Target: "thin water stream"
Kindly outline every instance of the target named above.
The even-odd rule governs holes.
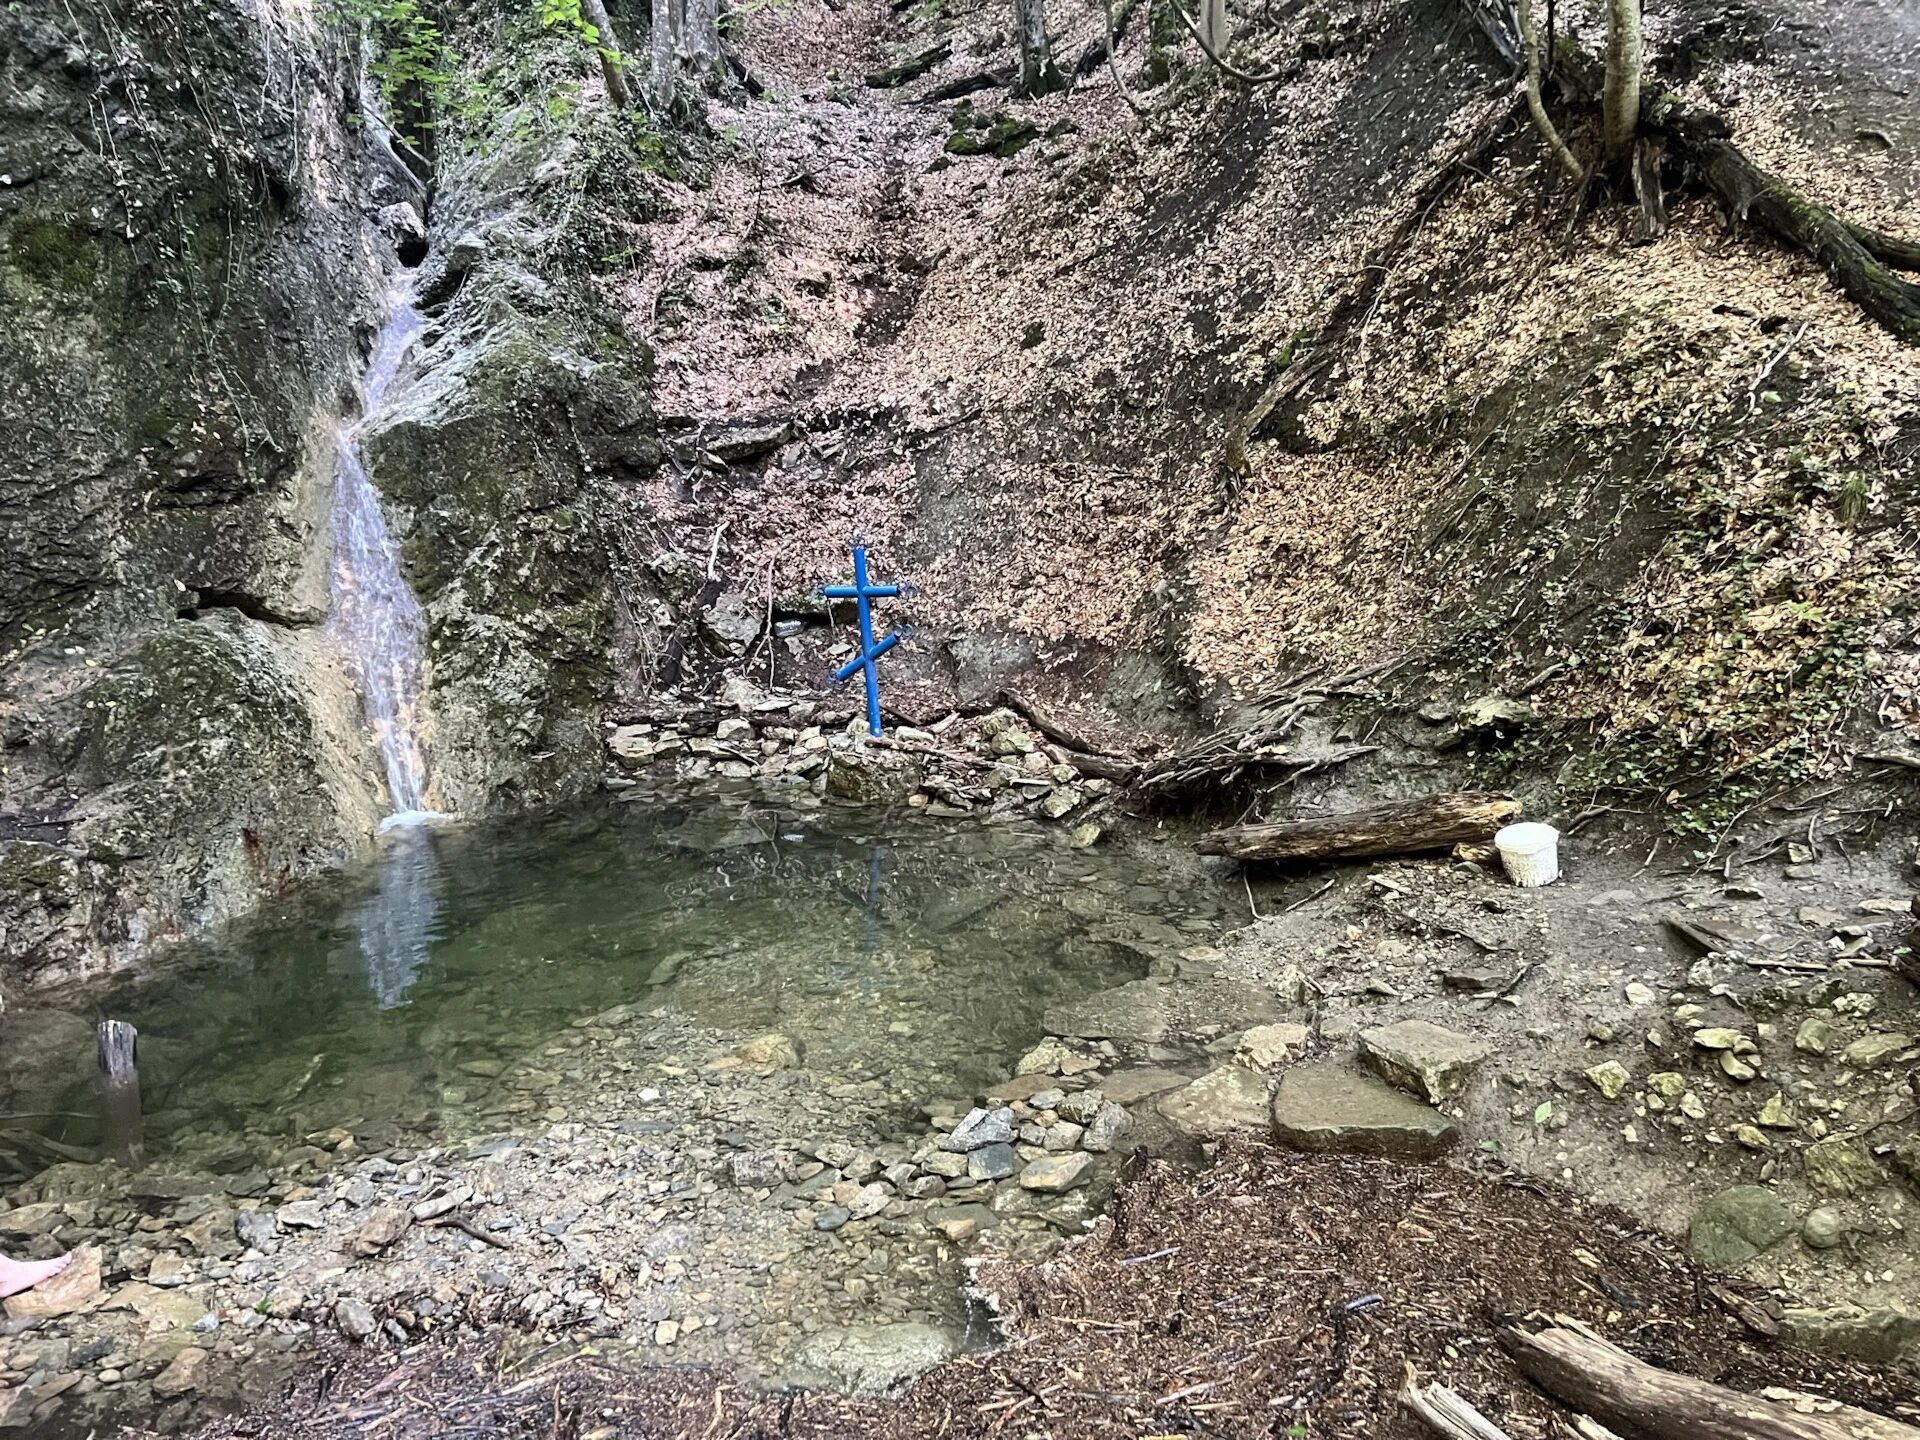
[[[342,424],[337,435],[337,479],[332,523],[334,548],[330,580],[332,608],[328,627],[354,679],[383,764],[392,813],[388,822],[412,819],[428,809],[429,775],[423,744],[425,676],[424,614],[403,573],[377,490],[366,469],[360,443],[380,423],[389,392],[423,334],[424,322],[403,282],[393,292],[363,380],[363,411],[358,421]]]

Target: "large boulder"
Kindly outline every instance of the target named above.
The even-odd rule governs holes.
[[[1377,1080],[1332,1062],[1297,1066],[1283,1074],[1271,1106],[1272,1129],[1278,1142],[1294,1149],[1317,1153],[1351,1153],[1411,1160],[1430,1160],[1445,1152],[1457,1139],[1457,1128],[1445,1116]]]
[[[825,792],[830,797],[850,804],[883,805],[902,802],[920,788],[923,778],[921,767],[912,756],[903,752],[859,745],[830,753],[825,778]]]

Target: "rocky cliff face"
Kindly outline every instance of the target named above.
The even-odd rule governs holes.
[[[0,357],[0,519],[8,561],[0,577],[0,962],[16,977],[47,980],[108,964],[254,903],[296,877],[348,857],[369,833],[375,808],[352,699],[317,627],[326,615],[325,533],[332,476],[331,421],[352,409],[366,309],[380,267],[363,214],[362,146],[351,127],[357,63],[308,16],[247,0],[194,6],[79,0],[71,7],[14,7],[0,17],[0,293],[8,321]]]
[[[431,804],[468,814],[549,803],[596,782],[599,714],[616,680],[616,589],[643,602],[649,586],[623,557],[643,550],[618,491],[658,463],[648,393],[650,356],[601,314],[595,274],[623,260],[606,218],[641,208],[630,134],[585,102],[557,103],[579,70],[577,46],[514,9],[468,13],[485,37],[455,36],[493,100],[437,116],[430,181],[400,163],[356,49],[329,18],[243,0],[177,6],[90,0],[67,12],[0,17],[0,284],[13,325],[0,349],[0,510],[13,563],[1,577],[0,978],[45,984],[130,961],[363,850],[386,804],[357,698],[325,630],[337,426],[360,408],[359,379],[391,273],[411,262],[427,334],[362,448],[429,620]]]

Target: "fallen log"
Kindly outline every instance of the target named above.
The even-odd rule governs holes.
[[[1437,1383],[1423,1386],[1410,1379],[1400,1395],[1401,1404],[1433,1431],[1447,1440],[1512,1440],[1507,1432],[1491,1422],[1474,1406],[1448,1387]]]
[[[1562,1325],[1531,1333],[1511,1328],[1500,1333],[1500,1343],[1532,1381],[1553,1398],[1591,1415],[1625,1440],[1920,1440],[1920,1429],[1838,1402],[1779,1389],[1750,1394],[1649,1365],[1588,1330]]]
[[[921,77],[947,60],[952,55],[950,42],[942,41],[896,64],[869,72],[864,79],[867,87],[879,89],[897,88]]]
[[[1482,842],[1521,813],[1521,804],[1507,796],[1480,792],[1454,792],[1330,815],[1229,827],[1203,835],[1195,844],[1199,853],[1248,860],[1283,860],[1392,855],[1445,849],[1462,842]]]

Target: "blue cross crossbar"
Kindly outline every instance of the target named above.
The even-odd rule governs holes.
[[[864,669],[869,732],[876,737],[882,735],[877,673],[874,662],[898,644],[903,637],[899,632],[891,633],[883,640],[875,642],[870,601],[877,598],[898,598],[903,588],[896,584],[875,585],[869,581],[865,546],[854,544],[853,549],[855,583],[851,586],[837,585],[823,587],[825,597],[857,600],[861,652],[835,672],[835,684],[842,683]]]

